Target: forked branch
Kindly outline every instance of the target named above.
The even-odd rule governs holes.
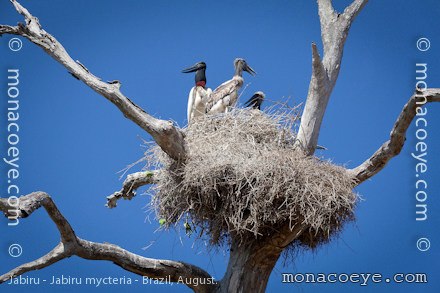
[[[316,46],[312,44],[312,74],[305,106],[302,116],[297,138],[296,145],[302,148],[309,155],[313,155],[317,146],[320,129],[329,99],[337,80],[340,69],[344,46],[351,25],[355,18],[368,0],[356,0],[340,14],[335,11],[330,0],[318,0],[318,8],[321,26],[321,35],[324,53],[321,61]]]
[[[38,259],[20,266],[0,276],[0,284],[10,280],[27,272],[43,268],[68,257],[75,255],[85,259],[94,260],[106,260],[112,262],[126,270],[142,276],[146,276],[150,278],[166,278],[174,282],[180,282],[185,284],[196,292],[210,292],[218,286],[212,282],[213,278],[205,271],[193,265],[182,262],[147,258],[134,254],[119,247],[113,244],[92,242],[77,237],[69,223],[62,215],[49,195],[43,192],[36,192],[21,197],[17,200],[13,201],[4,198],[0,198],[0,210],[7,216],[17,216],[21,218],[27,217],[40,207],[44,207],[46,211],[56,225],[61,235],[61,241],[54,249],[44,256]],[[205,279],[205,283],[200,281]]]
[[[423,113],[423,106],[429,102],[440,102],[440,88],[431,88],[433,89],[420,90],[416,90],[415,94],[410,98],[397,119],[390,134],[390,139],[383,144],[373,155],[356,168],[349,170],[353,175],[357,184],[359,184],[373,176],[383,169],[390,159],[399,154],[403,147],[406,139],[406,132],[417,113]]]
[[[40,47],[54,59],[61,64],[76,78],[82,81],[93,90],[117,106],[124,116],[132,121],[149,133],[161,148],[165,152],[172,158],[176,160],[185,158],[184,138],[182,133],[174,126],[172,122],[158,119],[148,114],[120,91],[121,84],[119,81],[105,82],[91,73],[87,68],[78,61],[73,60],[62,45],[50,34],[43,30],[37,18],[15,0],[10,0],[15,8],[25,19],[25,24],[20,23],[16,26],[0,25],[0,36],[4,34],[10,34],[23,36],[33,43]]]

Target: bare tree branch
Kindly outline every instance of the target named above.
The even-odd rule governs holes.
[[[319,0],[317,1],[318,5],[318,10],[319,14],[322,19],[328,19],[331,15],[336,13],[332,5],[332,0]],[[321,15],[322,13],[322,17]]]
[[[434,88],[421,91],[417,90],[409,100],[398,117],[390,134],[390,139],[383,144],[373,155],[357,167],[347,171],[352,172],[357,184],[359,184],[373,176],[383,169],[390,159],[399,154],[403,147],[406,139],[406,132],[415,116],[422,108],[422,106],[429,102],[440,102],[440,88]]]
[[[77,237],[69,223],[62,215],[49,195],[43,192],[35,192],[28,195],[18,198],[18,202],[9,202],[4,198],[0,198],[0,210],[7,216],[12,214],[14,210],[18,210],[17,215],[21,218],[27,217],[40,207],[44,207],[48,214],[56,225],[61,235],[61,241],[54,249],[44,256],[36,260],[20,266],[0,276],[0,284],[27,272],[43,268],[48,266],[58,261],[69,257],[75,255],[85,259],[96,260],[104,260],[111,261],[124,269],[139,275],[151,278],[166,278],[173,282],[182,282],[192,289],[196,292],[212,292],[218,285],[213,283],[213,279],[207,272],[196,266],[182,262],[147,258],[137,255],[112,244],[91,242]],[[195,283],[193,279],[198,279],[199,282]],[[202,279],[206,281],[200,284]]]
[[[156,278],[165,277],[174,282],[178,282],[180,277],[182,279],[193,280],[192,284],[186,284],[196,292],[211,292],[207,289],[215,288],[215,284],[194,286],[194,278],[207,280],[212,278],[207,272],[193,265],[182,262],[179,262],[167,260],[161,260],[142,257],[131,253],[113,244],[91,242],[86,240],[79,239],[79,247],[76,253],[76,255],[85,259],[94,260],[107,260],[112,262],[126,270],[139,275],[147,276],[151,278]]]
[[[315,148],[316,148],[318,136],[312,136],[312,131],[316,131],[321,126],[315,125],[322,122],[314,118],[316,117],[323,117],[324,112],[328,103],[328,99],[321,99],[316,97],[323,96],[329,96],[331,92],[331,86],[325,69],[318,52],[316,45],[313,42],[312,47],[312,75],[310,83],[307,101],[301,118],[301,122],[297,137],[296,143],[300,145],[310,155],[314,154],[314,147],[311,147],[310,143],[310,139],[316,140]],[[305,121],[308,121],[307,125]]]
[[[44,192],[33,192],[33,193],[26,195],[14,200],[8,200],[4,198],[0,198],[0,210],[3,211],[6,217],[15,216],[19,218],[25,218],[32,214],[36,210],[41,207],[44,207],[59,231],[63,242],[71,242],[75,240],[76,236],[71,226],[57,208],[49,195]]]
[[[5,25],[0,25],[0,35],[7,34],[12,34],[16,35],[19,34],[19,30],[18,27],[16,27]]]
[[[176,160],[183,159],[185,156],[184,137],[180,130],[174,126],[172,122],[158,119],[151,116],[121,93],[120,89],[121,84],[117,81],[105,83],[95,76],[83,65],[78,61],[73,60],[62,45],[50,34],[43,30],[37,18],[30,14],[28,10],[22,6],[15,0],[11,0],[17,12],[24,16],[25,20],[25,24],[20,23],[15,27],[4,25],[0,25],[0,36],[4,34],[11,34],[23,36],[33,43],[39,46],[54,59],[61,64],[76,78],[82,81],[96,92],[104,97],[118,107],[124,116],[132,121],[149,133],[162,149],[171,157]]]
[[[349,6],[345,10],[343,14],[338,14],[334,9],[330,0],[317,0],[321,26],[321,36],[324,49],[323,59],[321,61],[315,45],[312,45],[312,74],[305,106],[302,116],[297,138],[296,145],[304,149],[308,155],[313,155],[318,142],[319,133],[323,118],[325,113],[329,98],[338,78],[343,52],[344,45],[351,25],[357,15],[367,2],[367,0],[356,0]]]
[[[367,0],[354,0],[344,11],[344,16],[349,19],[350,22],[354,21],[353,20],[367,3],[369,1]]]
[[[145,185],[152,184],[156,183],[156,178],[158,171],[149,171],[145,172],[138,172],[128,175],[126,179],[123,183],[122,189],[118,191],[107,197],[107,202],[106,207],[113,208],[117,206],[117,200],[122,199],[120,198],[131,200],[136,194],[136,190],[140,187]]]

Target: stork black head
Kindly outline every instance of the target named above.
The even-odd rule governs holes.
[[[254,76],[256,73],[247,63],[244,59],[240,58],[237,58],[234,60],[235,74],[236,75],[242,76],[242,72],[245,71]]]
[[[203,86],[203,88],[206,84],[206,78],[205,71],[207,67],[205,62],[198,62],[192,66],[183,70],[182,69],[182,73],[187,73],[196,72],[195,78],[195,82],[197,86]]]
[[[260,110],[261,109],[261,105],[265,98],[265,94],[263,92],[259,91],[255,93],[254,94],[249,100],[245,102],[245,107],[252,107],[252,108]]]

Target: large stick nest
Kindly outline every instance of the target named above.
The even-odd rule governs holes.
[[[292,113],[277,113],[267,114],[256,110],[238,109],[229,113],[216,116],[206,116],[194,122],[185,130],[187,155],[186,161],[180,164],[173,162],[157,147],[148,158],[149,163],[161,169],[157,184],[151,188],[153,195],[153,204],[158,218],[165,219],[165,226],[168,227],[183,220],[191,223],[192,229],[198,228],[201,233],[209,237],[212,244],[220,244],[231,236],[236,237],[245,242],[261,237],[271,236],[275,229],[287,224],[292,228],[299,224],[307,228],[295,243],[312,248],[329,240],[331,236],[338,232],[346,221],[354,219],[353,210],[357,200],[356,194],[352,192],[353,182],[344,168],[314,157],[308,157],[301,151],[293,146],[295,134],[292,128]]]

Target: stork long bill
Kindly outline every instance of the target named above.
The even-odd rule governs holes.
[[[204,67],[205,66],[207,66],[204,63],[200,62],[198,63],[197,63],[192,66],[181,71],[183,73],[189,73],[194,72]]]
[[[248,65],[246,63],[243,69],[245,71],[249,73],[253,76],[257,75],[256,74],[256,72]]]

